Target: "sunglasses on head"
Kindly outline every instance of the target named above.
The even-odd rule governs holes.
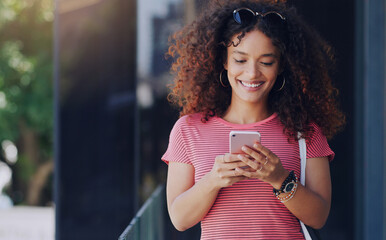
[[[253,21],[255,17],[257,17],[259,16],[263,18],[270,17],[270,18],[273,17],[279,18],[283,21],[287,20],[286,19],[284,16],[279,13],[275,11],[271,11],[264,13],[262,13],[256,12],[248,8],[242,7],[244,8],[239,8],[234,10],[233,13],[234,20],[239,24],[247,24]]]

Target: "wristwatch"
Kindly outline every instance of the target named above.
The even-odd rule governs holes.
[[[280,189],[277,189],[273,188],[273,192],[276,197],[282,193],[286,193],[291,192],[291,191],[297,182],[297,178],[294,172],[295,171],[291,171],[289,175],[284,181]]]

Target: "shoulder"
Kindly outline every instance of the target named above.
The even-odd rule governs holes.
[[[323,133],[321,128],[316,123],[312,123],[309,125],[310,129],[310,136],[308,141],[307,142],[307,158],[323,157],[327,157],[331,161],[334,157],[334,153],[331,149],[328,143],[327,139]]]
[[[178,128],[185,127],[194,126],[198,125],[203,124],[201,120],[202,116],[202,114],[200,113],[193,113],[195,114],[191,114],[185,115],[179,118],[176,122],[174,126],[175,127],[180,127]]]
[[[195,130],[195,129],[199,128],[204,124],[201,120],[202,114],[200,113],[193,113],[195,114],[191,114],[185,115],[179,118],[174,125],[172,130],[172,134],[177,134],[175,133],[181,134],[188,133]]]
[[[323,133],[322,129],[317,123],[313,122],[311,122],[308,126],[306,132],[307,130],[307,135],[306,140],[307,144],[316,144],[319,142],[327,142],[327,139]]]
[[[310,141],[319,139],[323,138],[321,139],[326,139],[325,135],[324,135],[322,130],[320,126],[317,124],[313,122],[309,124],[310,137]]]

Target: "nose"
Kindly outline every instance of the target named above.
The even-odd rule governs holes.
[[[250,79],[255,79],[259,77],[261,73],[259,69],[254,63],[249,63],[251,64],[248,64],[246,71],[247,74]]]

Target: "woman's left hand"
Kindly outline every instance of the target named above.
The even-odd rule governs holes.
[[[261,180],[271,184],[275,188],[279,190],[284,180],[288,177],[289,171],[283,168],[281,161],[273,152],[259,143],[254,143],[253,149],[245,145],[242,149],[247,156],[240,154],[238,156],[239,159],[251,167],[249,168],[236,168],[236,171],[245,176],[251,178],[257,178]]]

